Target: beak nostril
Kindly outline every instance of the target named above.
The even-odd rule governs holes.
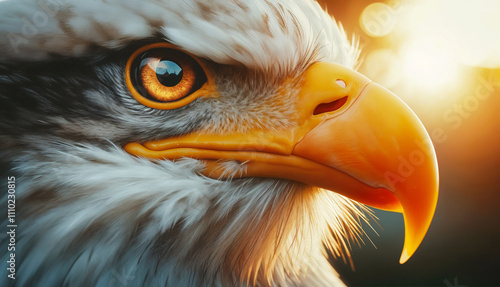
[[[341,98],[329,103],[324,103],[317,106],[314,111],[313,115],[316,115],[320,114],[334,111],[339,109],[347,102],[348,96],[345,96]]]
[[[345,88],[347,87],[345,86],[347,86],[345,81],[341,79],[337,79],[336,82],[340,87]]]

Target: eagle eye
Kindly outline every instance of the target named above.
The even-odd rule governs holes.
[[[207,76],[199,61],[192,56],[178,49],[173,45],[166,43],[158,43],[144,46],[131,55],[127,63],[126,70],[126,79],[127,85],[132,95],[141,103],[147,106],[158,109],[174,109],[188,104],[198,97],[207,94]]]

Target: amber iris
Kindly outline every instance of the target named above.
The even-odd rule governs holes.
[[[182,99],[188,96],[201,87],[207,80],[205,74],[197,61],[190,56],[180,51],[169,48],[156,48],[146,51],[137,56],[132,63],[130,73],[132,84],[139,94],[149,100],[156,102],[174,102]]]

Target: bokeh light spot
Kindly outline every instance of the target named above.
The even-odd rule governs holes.
[[[386,4],[382,3],[374,3],[367,6],[362,13],[360,19],[360,25],[364,32],[368,35],[374,37],[379,37],[384,36],[388,34],[394,29],[396,22],[396,14],[391,7]]]

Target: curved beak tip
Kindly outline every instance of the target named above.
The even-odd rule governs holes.
[[[401,264],[403,264],[408,261],[408,259],[412,256],[408,254],[408,250],[405,248],[404,248],[401,256],[399,262]]]
[[[423,239],[430,225],[437,204],[438,176],[436,155],[429,136],[420,120],[404,102],[390,91],[375,83],[371,82],[359,89],[359,94],[352,96],[356,99],[344,114],[330,117],[307,133],[295,147],[294,153],[334,169],[344,172],[359,181],[377,188],[367,189],[346,180],[342,187],[340,178],[329,178],[323,187],[333,190],[361,203],[377,208],[403,213],[405,224],[405,244],[399,263],[405,263],[413,254]],[[388,194],[383,194],[384,189]]]

